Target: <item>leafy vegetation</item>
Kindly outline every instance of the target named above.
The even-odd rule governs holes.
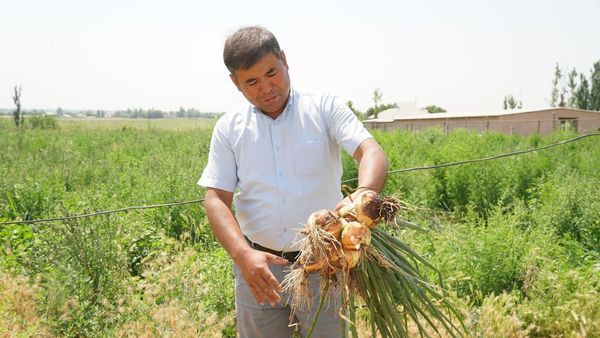
[[[567,74],[557,63],[554,68],[551,93],[550,98],[550,105],[553,107],[567,107],[600,111],[600,59],[594,63],[589,76],[589,81],[584,72],[580,73],[574,68]],[[579,75],[579,85],[577,82],[577,75]]]
[[[390,175],[383,195],[395,194],[416,208],[403,216],[429,230],[424,233],[405,229],[395,234],[438,267],[444,277],[449,296],[466,315],[469,336],[547,337],[552,336],[593,336],[600,331],[600,150],[599,137],[591,137],[562,146],[508,158],[439,169],[406,172]],[[26,225],[0,225],[0,335],[34,336],[235,336],[233,279],[230,260],[216,242],[206,222],[201,204],[185,205],[126,212],[74,220]],[[189,120],[120,121],[116,122],[58,120],[57,128],[16,129],[11,119],[0,120],[0,221],[28,220],[200,198],[203,192],[195,184],[206,161],[212,123]],[[401,131],[387,133],[373,132],[387,153],[391,170],[478,158],[541,146],[576,136],[568,130],[545,136],[522,136],[456,131],[446,134],[438,128],[416,133]],[[355,161],[344,155],[344,181],[357,176]],[[356,315],[359,320],[367,315],[359,310]]]
[[[443,108],[435,105],[429,105],[424,108],[428,113],[441,113],[446,112],[446,109]]]

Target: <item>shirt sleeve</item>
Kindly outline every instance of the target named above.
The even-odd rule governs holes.
[[[332,97],[329,104],[326,105],[329,111],[327,122],[329,131],[336,141],[352,156],[360,144],[365,140],[373,137],[356,116],[349,107],[336,97]]]
[[[205,188],[215,188],[231,192],[234,192],[238,182],[236,161],[235,156],[230,144],[227,129],[227,125],[222,118],[217,123],[213,131],[207,163],[197,184]]]

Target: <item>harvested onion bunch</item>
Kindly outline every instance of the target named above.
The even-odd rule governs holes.
[[[358,297],[367,309],[373,337],[377,332],[384,337],[408,337],[408,321],[413,321],[421,336],[429,336],[428,332],[438,332],[438,327],[442,325],[451,336],[461,336],[461,331],[452,320],[452,315],[462,325],[459,313],[436,286],[428,282],[419,271],[419,263],[439,274],[433,266],[404,243],[376,225],[383,223],[396,227],[402,224],[417,227],[395,216],[402,206],[399,200],[392,197],[381,198],[375,191],[368,190],[359,194],[356,200],[337,211],[319,210],[310,215],[301,233],[303,237],[299,242],[301,254],[282,283],[285,290],[294,294],[293,310],[298,308],[309,309],[312,297],[308,285],[309,273],[321,273],[321,300],[309,336],[315,324],[321,308],[331,289],[342,294],[340,315],[356,337],[354,312]],[[423,324],[427,324],[431,328],[427,331]]]

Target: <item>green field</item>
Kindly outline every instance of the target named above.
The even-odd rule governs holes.
[[[468,337],[599,337],[600,329],[600,135],[541,151],[489,161],[432,170],[420,170],[389,175],[384,194],[394,194],[415,207],[403,216],[427,229],[425,234],[406,229],[397,235],[441,270],[449,296],[464,313]],[[230,260],[212,236],[201,203],[117,213],[62,222],[51,222],[28,225],[0,225],[0,336],[235,336],[233,285]],[[213,120],[134,120],[88,119],[59,120],[57,128],[16,130],[10,119],[0,119],[0,221],[30,220],[152,204],[194,200],[204,196],[196,182],[206,162]],[[466,160],[538,147],[579,136],[566,130],[547,136],[514,136],[457,131],[447,134],[435,129],[419,132],[373,133],[386,151],[391,170]],[[344,181],[357,176],[355,161],[344,155]]]
[[[61,120],[61,127],[65,128],[84,129],[82,128],[95,129],[118,129],[125,128],[148,129],[154,129],[176,131],[182,131],[192,129],[211,129],[216,121],[211,119],[197,119],[175,118],[149,119],[111,118],[92,118],[88,119],[67,119]]]

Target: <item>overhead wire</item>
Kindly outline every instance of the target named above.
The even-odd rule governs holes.
[[[393,174],[397,173],[414,171],[435,169],[453,166],[486,161],[498,159],[506,157],[514,156],[522,154],[534,152],[558,146],[573,142],[592,136],[600,136],[600,133],[592,133],[583,135],[570,139],[547,145],[541,147],[501,154],[482,158],[467,160],[452,162],[441,164],[427,166],[423,166],[408,168],[399,169],[393,170],[388,171],[388,174]],[[353,182],[358,180],[358,178],[354,178],[352,179],[345,180],[341,183],[348,183]]]
[[[539,151],[577,141],[589,137],[596,136],[600,136],[600,133],[589,133],[573,138],[539,147],[481,158],[459,161],[427,166],[423,166],[399,169],[388,171],[388,174],[393,174],[413,171],[437,169],[447,167],[487,161],[513,156]],[[199,203],[204,201],[204,198],[192,200],[160,204],[133,206],[84,214],[33,220],[25,220],[0,222],[0,226],[12,224],[28,224],[43,223],[59,221],[65,221],[96,216],[128,211],[133,210],[139,210],[163,207],[167,207]],[[357,181],[357,178],[340,181],[343,183],[349,183]]]

